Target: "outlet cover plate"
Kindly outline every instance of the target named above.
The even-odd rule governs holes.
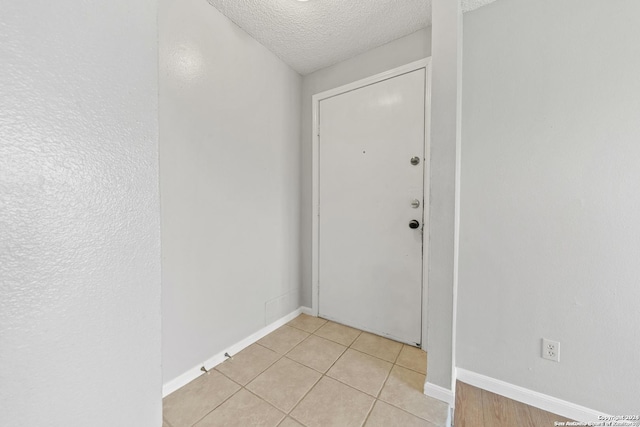
[[[551,340],[544,338],[542,340],[542,352],[541,356],[545,359],[557,362],[559,362],[560,342]]]

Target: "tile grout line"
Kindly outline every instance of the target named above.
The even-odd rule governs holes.
[[[358,392],[365,394],[366,396],[373,397],[373,402],[362,425],[363,427],[365,425],[369,418],[377,401],[381,401],[401,411],[419,419],[432,423],[430,420],[427,420],[412,413],[396,406],[379,398],[387,382],[391,375],[391,372],[395,366],[407,369],[421,375],[425,375],[418,371],[396,364],[403,349],[406,344],[402,343],[400,350],[396,355],[393,362],[389,362],[389,361],[359,350],[353,347],[358,338],[365,332],[358,330],[359,332],[351,343],[331,365],[318,381],[302,398],[291,411],[292,412],[298,405],[311,391],[323,377],[326,377],[336,381]],[[327,374],[339,359],[345,354],[348,349],[351,349],[359,353],[370,356],[387,363],[391,363],[391,368],[387,374],[381,387],[376,396],[373,396],[348,384],[347,384],[340,380],[327,375]],[[314,333],[311,334],[338,344],[342,344],[328,338],[322,337]],[[317,332],[321,327],[315,330]],[[380,338],[389,339],[384,337]]]
[[[327,376],[326,374],[342,355],[346,352],[346,347],[345,349],[336,359],[326,371],[325,373],[321,373],[321,376],[314,384],[302,397],[294,406],[291,410],[287,415],[291,416],[293,418],[298,422],[302,424],[304,424],[302,422],[290,415],[299,405],[308,395],[317,385],[323,378]]]
[[[193,427],[205,418],[210,414],[221,406],[234,396],[244,388],[240,385],[234,382],[236,384],[240,386],[240,389],[237,390],[225,399],[219,404],[217,405],[191,425],[191,427]]]
[[[210,414],[221,406],[241,391],[244,390],[251,394],[260,400],[264,402],[278,411],[285,414],[285,417],[278,423],[280,424],[288,414],[275,406],[266,400],[256,394],[249,389],[242,385],[234,381],[230,378],[225,376],[225,377],[232,381],[240,387],[239,389],[214,408],[201,418],[194,423],[191,427],[193,427],[205,418]],[[247,385],[251,383],[259,374],[254,378],[247,383]]]
[[[405,409],[399,407],[393,404],[381,399],[376,399],[383,403],[393,407],[394,408],[400,410],[400,411],[419,419],[420,420],[425,421],[435,426],[440,427],[436,422],[425,418],[423,418],[413,413],[412,413]]]
[[[255,397],[264,402],[273,408],[280,412],[284,414],[284,416],[278,423],[278,425],[287,417],[288,413],[282,410],[255,393],[245,387],[243,387],[247,392],[251,394]]]
[[[241,388],[235,392],[214,408],[194,423],[192,427],[201,421],[207,416],[222,405],[229,400],[243,389],[250,393],[262,401],[263,401],[277,410],[284,413],[285,417],[281,420],[279,424],[288,416],[297,422],[304,425],[301,421],[293,417],[291,414],[295,409],[325,376],[326,377],[339,383],[357,392],[373,398],[372,404],[368,411],[362,426],[366,424],[377,401],[381,401],[403,412],[430,423],[435,424],[430,420],[428,420],[401,408],[389,402],[384,401],[378,397],[375,397],[340,380],[329,376],[325,373],[319,378],[288,412],[281,410],[263,398],[257,395],[250,390],[220,372],[224,376]],[[397,364],[393,363],[392,367],[386,377],[384,382],[376,396],[380,396],[382,390],[386,384],[393,368]],[[335,361],[331,365],[327,370],[327,373],[344,354],[349,347],[347,347]],[[307,366],[290,359],[283,354],[281,357],[269,366],[270,367],[280,359],[285,358],[306,367]],[[249,381],[247,385],[249,384],[268,369],[266,369]],[[306,368],[313,369],[308,367]]]
[[[375,402],[380,401],[404,412],[414,417],[421,419],[435,425],[435,423],[430,420],[425,419],[404,409],[399,407],[394,404],[381,399],[380,400],[380,396],[388,380],[391,376],[391,372],[393,371],[393,368],[397,366],[401,368],[408,369],[409,371],[417,373],[426,377],[426,372],[424,375],[420,372],[415,370],[398,364],[397,362],[403,349],[407,344],[402,343],[402,347],[394,359],[394,362],[391,362],[392,366],[388,373],[382,386],[377,394],[375,398],[374,404],[370,409],[365,420],[365,425],[370,416],[374,406],[375,406]],[[357,340],[357,338],[355,339],[350,347],[353,350],[373,357],[386,362],[391,363],[387,360],[377,357],[351,347]],[[365,331],[362,331],[359,337]],[[342,381],[335,379],[338,381],[342,383]],[[354,388],[346,384],[344,384],[352,388]],[[425,350],[419,349],[423,352]]]
[[[372,413],[373,409],[380,400],[379,398],[387,382],[391,375],[391,373],[396,365],[396,363],[404,347],[404,343],[403,346],[398,353],[395,358],[393,363],[392,364],[391,368],[387,374],[383,383],[375,397],[374,403],[370,409],[367,415],[363,424],[363,426],[366,425],[366,424]]]
[[[335,344],[339,345],[344,348],[338,356],[336,360],[331,365],[327,370],[328,371],[333,365],[348,349],[348,347],[334,341],[326,339],[316,335],[311,334],[317,338],[325,340],[331,343],[331,344]],[[295,348],[289,352],[284,356],[286,357],[290,360],[294,361],[323,375],[326,373],[321,371],[313,367],[309,366],[308,366],[303,363],[296,360],[289,356],[288,356]],[[307,339],[311,337],[311,336],[307,338]],[[300,346],[302,343],[301,341]]]
[[[409,415],[431,423],[433,422],[421,417],[380,398],[381,394],[389,379],[393,370],[397,366],[421,375],[427,375],[408,367],[397,364],[400,356],[405,346],[412,347],[400,342],[401,348],[395,356],[393,362],[357,349],[353,347],[358,340],[366,332],[361,330],[334,322],[331,323],[351,329],[358,332],[348,346],[335,340],[316,334],[324,327],[331,322],[325,319],[324,323],[318,327],[313,332],[288,324],[282,325],[279,329],[285,326],[304,332],[308,335],[283,354],[276,351],[256,341],[255,344],[276,354],[277,358],[249,380],[246,385],[240,384],[224,373],[216,369],[225,361],[211,368],[238,386],[238,389],[195,422],[192,426],[197,424],[236,395],[243,389],[279,412],[284,413],[284,417],[277,424],[282,424],[289,417],[303,425],[301,421],[290,415],[315,388],[324,377],[331,379],[359,393],[374,399],[361,426],[364,426],[368,421],[377,402],[379,401],[389,405]],[[283,411],[247,388],[252,382],[283,358],[320,374],[320,376],[292,407],[289,411]],[[330,377],[328,373],[349,349],[387,363],[391,363],[391,367],[378,391],[375,396],[354,387],[336,378]],[[324,372],[319,371],[287,356],[303,343],[310,339],[312,335],[316,337],[341,346],[345,347],[336,358]],[[171,423],[163,417],[163,422],[172,427]],[[377,336],[377,337],[391,341],[389,338]]]
[[[286,325],[290,326],[308,333],[311,334],[315,334],[315,332],[321,328],[329,322],[328,320],[324,319],[324,323],[317,328],[313,331],[311,332],[307,330],[301,328],[290,324],[292,322],[299,317],[296,317],[289,322],[284,325]],[[322,319],[318,317],[316,317],[314,318],[320,319]],[[314,316],[309,316],[312,317]]]
[[[263,398],[257,395],[245,387],[248,385],[272,366],[283,358],[299,364],[313,370],[313,369],[291,359],[285,356],[288,354],[301,344],[311,337],[315,333],[310,333],[294,326],[286,324],[282,326],[289,326],[301,331],[305,332],[309,335],[295,345],[289,350],[285,354],[281,354],[278,352],[261,344],[257,341],[253,343],[273,352],[278,355],[278,358],[255,376],[248,381],[246,385],[239,384],[223,373],[214,368],[218,372],[236,384],[238,384],[241,388],[230,396],[223,402],[218,405],[195,423],[196,424],[236,394],[243,389],[250,393],[279,411],[284,413],[285,417],[281,420],[278,425],[282,423],[298,405],[300,403],[325,375],[321,373],[321,376],[309,389],[295,405],[287,412],[278,408]],[[321,329],[321,326],[315,330]],[[298,420],[292,417],[294,419],[298,422]],[[320,373],[320,372],[314,370],[316,372]]]
[[[269,350],[281,356],[280,357],[280,358],[284,357],[304,342],[312,335],[314,335],[314,334],[295,327],[287,324],[283,325],[279,328],[272,332],[272,333],[282,328],[282,326],[288,326],[300,331],[304,332],[308,334],[309,335],[296,344],[290,349],[285,352],[284,354],[280,354],[280,353],[266,346],[261,344],[257,341],[254,343],[260,345],[260,346]]]
[[[402,343],[400,350],[394,359],[393,364],[396,365],[400,355],[401,354],[403,349],[406,344]]]
[[[374,398],[373,404],[371,406],[361,426],[365,426],[369,419],[371,415],[374,408],[379,400],[379,397],[386,384],[388,379],[390,376],[394,366],[395,366],[395,362],[398,358],[401,352],[403,347],[401,347],[400,350],[394,359],[394,361],[391,365],[391,367],[386,375],[382,385]],[[359,351],[353,347],[352,350]],[[369,355],[375,358],[377,356]],[[367,354],[368,353],[360,352],[363,354]],[[357,339],[353,341],[355,343]],[[380,360],[384,360],[379,358],[378,358]]]
[[[329,367],[321,376],[318,380],[303,396],[296,404],[287,415],[291,416],[294,420],[304,425],[301,421],[293,417],[291,414],[299,405],[309,394],[317,385],[322,379],[326,377],[335,380],[331,377],[328,377],[326,374],[344,354],[351,346],[345,346],[344,350]],[[331,342],[339,344],[344,346],[344,345],[333,340],[316,335],[315,332],[310,335],[314,335],[320,338],[323,338]],[[352,344],[362,332],[361,330],[358,335],[353,339]],[[354,388],[347,385],[349,387],[355,390]],[[317,332],[321,327],[316,330]],[[327,324],[327,321],[323,326]],[[342,382],[338,381],[342,384]]]
[[[356,388],[337,379],[326,375],[337,362],[347,351],[364,331],[359,331],[358,336],[357,334],[350,345],[345,347],[344,351],[339,355],[320,378],[307,392],[291,410],[288,415],[298,422],[304,425],[302,422],[290,415],[295,409],[307,396],[324,377],[331,379],[355,391],[363,394],[366,396],[373,397],[373,401],[361,426],[364,426],[378,398],[372,396],[367,393],[357,389]],[[325,338],[329,341],[342,345],[342,344],[332,340]],[[356,351],[358,350],[352,349]],[[321,338],[320,336],[316,335]],[[365,354],[365,353],[359,352]]]
[[[423,421],[425,421],[429,423],[439,427],[437,423],[434,420],[428,419],[413,413],[407,410],[402,408],[391,402],[389,402],[383,399],[376,399],[395,408],[401,411],[411,415]]]
[[[229,396],[222,402],[213,408],[202,417],[195,422],[192,427],[201,421],[206,417],[225,403],[243,389],[251,393],[245,386],[234,380],[223,372],[222,372],[215,368],[225,362],[225,360],[210,370],[217,372],[240,387],[239,389]],[[277,362],[285,356],[279,353],[274,351],[255,342],[254,344],[256,344],[278,355],[278,358],[271,363],[256,375],[249,380],[246,385],[250,384],[254,380]],[[261,400],[265,400],[259,397]]]
[[[359,353],[372,357],[381,361],[395,365],[395,363],[390,361],[370,354],[363,351],[359,350],[358,349],[349,347],[348,349],[350,349]],[[415,370],[414,372],[416,372]]]
[[[401,348],[401,350],[395,358],[393,362],[365,352],[361,350],[359,350],[350,346],[349,348],[360,353],[373,357],[379,360],[381,360],[404,369],[407,369],[415,373],[426,376],[426,372],[424,373],[422,372],[406,366],[398,364],[397,361],[402,350]],[[407,344],[401,343],[404,347],[406,345],[409,346]],[[423,351],[422,349],[419,350]],[[393,341],[396,342],[398,341]]]
[[[362,352],[350,346],[345,349],[331,365],[324,375],[349,387],[366,395],[377,399],[378,398],[368,393],[358,389],[346,383],[339,379],[327,375],[331,369],[342,357],[346,352],[350,349],[357,352],[377,359],[388,363],[392,363],[387,360],[381,359],[367,353]],[[393,362],[392,366],[388,373],[385,379],[385,383],[394,365]],[[361,331],[359,335],[354,339],[351,345],[357,341],[357,339],[363,332]],[[380,393],[382,389],[378,392]]]
[[[429,423],[437,426],[437,423],[435,421],[428,419],[422,417],[407,410],[402,408],[391,402],[378,398],[376,399],[381,401],[383,401],[382,402],[413,416]],[[413,372],[417,372],[410,369],[394,363],[394,367],[397,366],[401,368],[407,369]],[[391,375],[389,373],[389,377],[385,381],[385,385]],[[420,375],[425,375],[426,377],[425,373]]]
[[[256,395],[260,399],[264,401],[280,411],[285,413],[285,416],[278,425],[282,423],[286,418],[288,416],[302,424],[299,420],[293,418],[290,414],[318,383],[323,378],[324,374],[314,369],[287,357],[287,355],[315,334],[288,324],[282,326],[288,326],[304,332],[309,335],[295,345],[284,354],[280,355],[278,359],[266,369],[251,380],[247,385],[248,385],[259,376],[263,374],[269,368],[282,359],[285,358],[290,361],[298,364],[321,374],[321,375],[313,384],[293,406],[289,411],[283,411],[270,403],[261,397]],[[256,344],[275,352],[275,351],[256,342]],[[316,329],[317,330],[327,323],[326,321],[323,325]]]
[[[290,415],[290,414],[298,405],[309,393],[318,383],[322,378],[324,374],[305,365],[301,363],[291,359],[285,356],[283,356],[283,357],[292,362],[311,370],[317,373],[322,374],[320,376],[312,385],[303,395],[293,406],[287,413],[286,411],[286,415]]]
[[[381,387],[376,396],[376,399],[379,399],[382,392],[382,391],[386,385],[388,380],[390,377],[394,367],[397,365],[393,364],[391,368],[387,374],[383,383]]]
[[[405,346],[413,349],[417,349],[426,353],[428,353],[420,347],[415,347],[402,342],[392,340],[389,338],[383,337],[375,334],[369,333],[374,336],[394,342],[401,344],[401,348],[397,355],[395,356],[394,361],[390,361],[357,349],[352,347],[360,336],[364,333],[368,333],[359,329],[324,319],[314,316],[308,316],[324,320],[326,321],[312,332],[300,328],[293,325],[286,324],[284,325],[290,326],[315,336],[343,346],[345,345],[336,341],[316,334],[319,330],[330,322],[342,326],[355,330],[359,332],[351,343],[351,344],[346,347],[367,355],[371,356],[384,361],[426,376],[427,374],[409,367],[398,364],[397,362],[402,351]],[[308,336],[304,341],[309,338]]]
[[[373,409],[378,401],[377,397],[376,399],[375,397],[374,399],[371,406],[368,411],[366,416],[362,424],[361,423],[361,427],[365,426],[373,410]]]
[[[298,422],[302,424],[302,422],[294,418],[291,414],[295,409],[307,396],[315,387],[322,379],[325,375],[323,373],[314,383],[303,395],[293,406],[285,415],[289,416],[294,419]]]
[[[276,363],[284,356],[277,352],[259,344],[257,342],[253,344],[256,344],[278,355],[278,358],[271,363],[249,380],[248,379],[247,385],[257,378],[259,376]],[[237,384],[241,387],[245,387],[245,386],[234,380],[223,372],[218,370],[217,367],[218,366],[225,362],[224,360],[223,362],[218,365],[216,365],[213,369],[220,373],[226,377],[230,380]]]
[[[387,376],[381,389],[376,398],[376,401],[380,401],[397,409],[405,413],[434,425],[437,425],[434,421],[423,418],[413,413],[394,404],[395,403],[388,402],[380,398],[380,396],[388,380],[391,376],[391,372],[393,368],[397,366],[426,376],[426,375],[411,369],[403,366],[396,363],[399,357],[400,352],[396,358],[396,362],[394,362],[392,368]]]
[[[290,353],[292,351],[299,346],[304,342],[308,340],[313,334],[308,332],[304,331],[305,332],[309,335],[295,345],[284,354],[283,357]]]
[[[378,399],[374,396],[368,393],[358,389],[351,385],[342,381],[342,380],[326,375],[327,377],[328,378],[348,387],[365,395],[374,399],[375,400],[377,400]]]

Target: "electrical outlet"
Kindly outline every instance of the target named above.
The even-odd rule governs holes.
[[[542,358],[554,361],[559,362],[560,343],[558,342],[543,338],[542,341]]]

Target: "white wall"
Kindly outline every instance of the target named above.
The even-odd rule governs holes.
[[[457,358],[460,367],[610,414],[637,414],[640,410],[638,387],[640,383],[640,287],[638,281],[640,274],[640,99],[640,2],[629,0],[610,2],[575,0],[501,0],[464,16],[462,192]],[[540,339],[544,337],[561,341],[560,364],[540,359]]]
[[[199,0],[160,0],[160,142],[163,257],[163,379],[166,383],[293,310],[299,306],[300,269],[299,233],[300,227],[300,76],[206,2]],[[266,310],[266,303],[279,297],[283,300]]]
[[[160,240],[157,144],[157,15],[155,1],[61,2],[3,2],[0,22],[0,226],[0,426],[159,426],[161,422],[160,298]]]
[[[460,155],[462,31],[462,11],[460,1],[435,1],[433,5],[431,107],[428,180],[430,188],[429,197],[428,237],[425,242],[428,266],[425,272],[428,288],[426,297],[427,305],[426,313],[428,329],[426,335],[425,350],[430,354],[424,392],[436,398],[442,387],[449,392],[449,403],[453,405],[453,396],[455,392],[455,351],[454,347],[456,330],[455,319],[458,257]]]
[[[431,52],[431,27],[416,32],[366,52],[337,64],[317,71],[303,77],[302,88],[302,154],[301,159],[302,169],[301,220],[302,278],[301,301],[303,306],[312,307],[311,292],[312,281],[311,276],[312,182],[312,95],[319,93],[428,57]]]

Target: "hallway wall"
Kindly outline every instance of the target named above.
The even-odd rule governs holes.
[[[0,17],[0,227],[0,425],[15,427],[52,426],[161,426],[160,297],[160,214],[158,181],[157,40],[157,9],[155,0],[94,2],[62,0],[54,2],[3,2]]]
[[[638,388],[640,381],[640,287],[637,282],[640,275],[640,192],[640,26],[640,3],[634,0],[607,2],[576,0],[500,0],[464,15],[463,102],[460,255],[457,357],[458,367],[611,414],[634,414],[640,411]],[[541,359],[542,337],[560,341],[560,363]]]
[[[163,336],[163,382],[167,382],[299,307],[300,267],[300,101],[301,77],[204,0],[160,0],[160,173],[162,212]]]

